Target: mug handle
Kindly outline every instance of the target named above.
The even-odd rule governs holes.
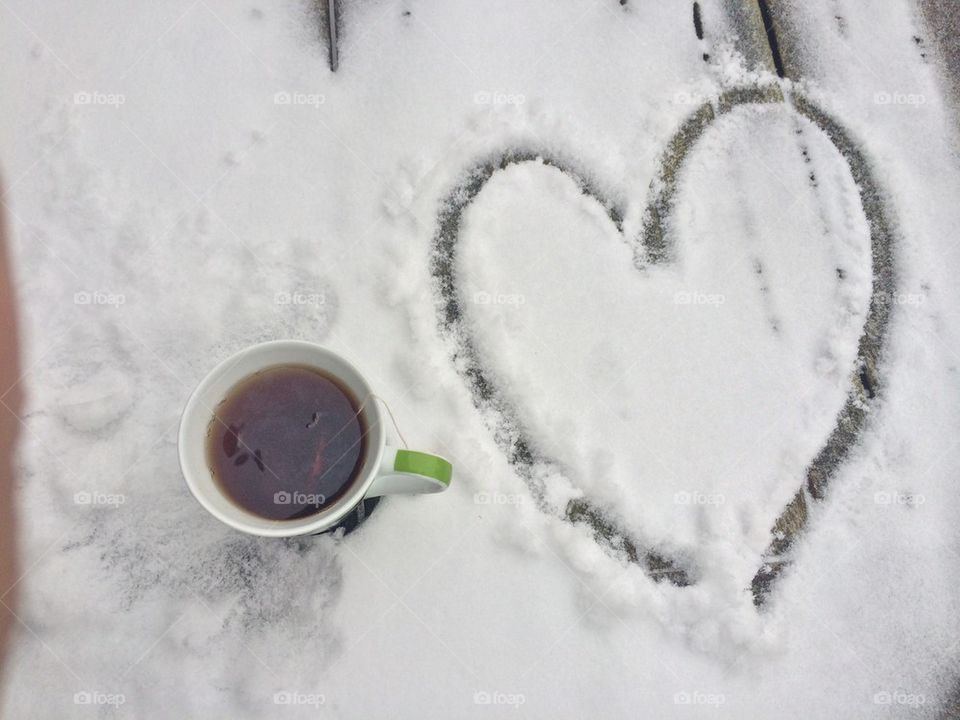
[[[420,494],[441,492],[449,488],[453,471],[452,464],[444,458],[432,454],[388,446],[384,450],[379,472],[363,497],[368,498],[393,494]]]

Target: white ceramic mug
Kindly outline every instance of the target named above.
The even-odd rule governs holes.
[[[319,533],[334,527],[362,503],[364,499],[390,494],[436,493],[447,489],[452,477],[452,464],[436,455],[388,446],[382,410],[366,380],[352,364],[340,356],[318,345],[309,342],[284,340],[263,343],[245,349],[220,363],[201,381],[188,400],[181,418],[178,440],[180,466],[189,489],[202,506],[220,520],[238,530],[259,536],[282,537]],[[239,506],[226,495],[213,476],[206,456],[206,438],[216,408],[239,382],[262,370],[279,365],[301,365],[319,369],[339,380],[361,403],[360,411],[367,434],[366,452],[356,480],[342,498],[312,515],[290,520],[272,520],[261,517]]]

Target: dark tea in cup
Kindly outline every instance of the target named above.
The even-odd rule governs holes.
[[[360,402],[346,387],[330,374],[307,365],[279,365],[260,370],[235,384],[216,408],[207,431],[206,451],[209,467],[222,492],[241,508],[262,518],[270,520],[294,520],[318,513],[344,496],[358,478],[367,450],[367,432]]]

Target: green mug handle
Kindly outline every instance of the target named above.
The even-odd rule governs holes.
[[[402,448],[385,446],[379,471],[364,496],[368,498],[393,494],[421,494],[442,492],[448,488],[452,479],[453,469],[451,463],[441,456]]]

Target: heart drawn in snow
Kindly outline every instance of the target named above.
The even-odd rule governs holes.
[[[700,572],[691,552],[703,537],[729,533],[752,546],[760,532],[762,558],[751,582],[755,605],[761,605],[788,560],[790,545],[804,525],[812,502],[821,500],[833,474],[861,435],[881,382],[878,372],[893,289],[891,217],[862,154],[838,122],[804,97],[768,87],[733,90],[694,111],[671,139],[651,188],[637,241],[624,232],[624,213],[562,158],[531,151],[510,151],[476,164],[443,203],[431,256],[441,331],[452,340],[454,361],[502,450],[544,510],[590,527],[596,539],[643,566],[653,578],[689,586]],[[763,143],[834,164],[821,180],[801,163],[803,193],[779,193],[765,157],[743,159]],[[723,170],[726,157],[729,168],[742,170],[727,189],[710,172]],[[796,188],[797,180],[785,162],[783,187]],[[681,212],[683,233],[670,231],[670,220]],[[532,248],[529,238],[547,236],[551,244]],[[870,245],[856,243],[857,221]],[[712,143],[704,160],[693,147]],[[745,196],[729,195],[731,188],[746,188]],[[844,160],[850,175],[835,172]]]

